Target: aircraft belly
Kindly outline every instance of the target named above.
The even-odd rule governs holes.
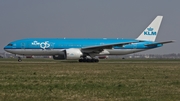
[[[25,55],[51,55],[60,54],[62,50],[57,49],[49,50],[35,49],[13,49],[11,50],[7,50],[10,52],[14,54]]]
[[[124,55],[138,52],[146,50],[144,49],[110,49],[106,51],[110,52],[109,53],[109,55]]]

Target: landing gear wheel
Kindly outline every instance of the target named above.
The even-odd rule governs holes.
[[[83,59],[79,59],[79,62],[83,62]]]
[[[89,62],[90,63],[95,62],[99,62],[99,60],[97,59],[79,59],[79,62]]]
[[[91,59],[87,59],[87,62],[91,62]]]
[[[21,57],[18,57],[18,62],[21,62],[22,61]]]
[[[91,62],[95,62],[95,59],[91,59]]]
[[[99,62],[99,60],[97,59],[95,59],[95,62]]]
[[[23,60],[18,59],[18,62],[21,62]]]

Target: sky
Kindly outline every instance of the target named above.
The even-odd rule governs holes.
[[[141,52],[141,54],[161,54],[180,53],[180,35],[179,31],[180,27],[180,0],[118,0],[0,0],[0,52],[4,52],[3,48],[10,42],[20,39],[27,38],[59,38],[63,37],[70,38],[133,38],[137,38],[142,32],[151,22],[156,16],[160,15],[164,16],[160,30],[156,39],[157,42],[175,40],[175,43],[167,44],[160,48],[149,50],[145,52]]]

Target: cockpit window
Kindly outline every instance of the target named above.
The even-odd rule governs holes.
[[[6,46],[13,46],[13,44],[9,44]]]

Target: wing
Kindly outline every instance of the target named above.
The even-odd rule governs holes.
[[[123,47],[124,45],[140,42],[138,41],[131,41],[133,42],[129,42],[117,43],[110,44],[98,45],[94,46],[86,47],[81,48],[81,51],[91,53],[97,53],[101,52],[105,49],[112,49],[114,45],[115,46],[118,46]]]
[[[159,42],[150,44],[146,44],[145,46],[157,46],[159,44],[165,44],[175,42],[173,41],[167,41],[163,42]]]

